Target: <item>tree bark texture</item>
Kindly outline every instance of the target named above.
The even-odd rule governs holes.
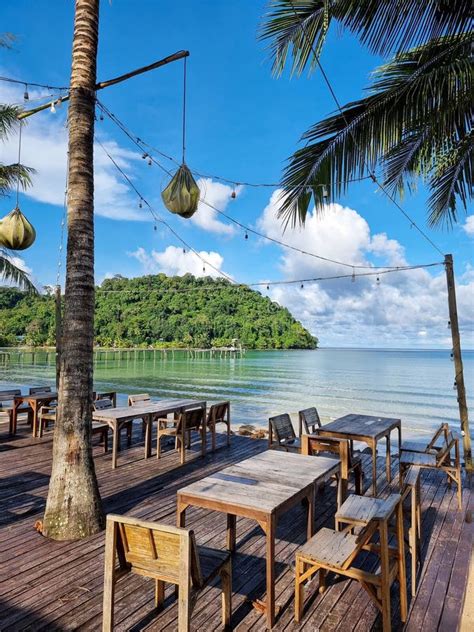
[[[96,69],[98,40],[99,0],[76,0],[68,122],[69,130],[69,154],[67,214],[68,230],[65,295],[61,350],[58,408],[54,433],[52,470],[43,525],[43,534],[53,539],[66,540],[86,537],[103,529],[104,521],[91,447],[91,430],[93,371],[94,265],[94,218],[93,214],[94,192],[93,157]]]

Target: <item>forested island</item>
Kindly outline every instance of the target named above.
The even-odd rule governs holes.
[[[96,290],[95,321],[95,343],[103,347],[205,348],[228,346],[236,338],[246,349],[315,349],[318,341],[287,310],[248,287],[234,285],[224,279],[196,278],[189,274],[179,277],[168,277],[162,274],[129,279],[119,276],[104,281]],[[20,343],[32,346],[55,345],[55,306],[53,293],[32,295],[13,288],[3,287],[0,291],[0,346],[14,346]]]

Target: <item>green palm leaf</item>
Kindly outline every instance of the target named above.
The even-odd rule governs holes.
[[[26,272],[15,266],[10,257],[4,249],[0,249],[0,280],[7,280],[27,290],[32,293],[38,293],[37,289]]]

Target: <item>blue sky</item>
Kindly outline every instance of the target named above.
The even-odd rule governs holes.
[[[265,2],[245,0],[235,3],[216,0],[151,1],[103,0],[101,10],[98,80],[104,80],[149,63],[181,49],[189,49],[188,80],[187,163],[198,173],[249,182],[278,182],[287,158],[298,145],[299,136],[312,124],[335,109],[321,76],[273,79],[266,46],[256,39]],[[445,285],[442,268],[385,276],[378,285],[374,279],[332,282],[269,290],[271,298],[287,306],[328,346],[450,346]],[[310,216],[306,230],[284,233],[275,215],[278,205],[274,189],[242,187],[231,200],[231,189],[212,177],[199,183],[206,199],[230,215],[268,235],[322,255],[352,263],[413,264],[440,261],[440,257],[369,181],[353,185],[345,196],[320,219]],[[164,209],[160,197],[168,176],[155,165],[149,167],[131,142],[107,119],[97,122],[96,135],[145,196],[182,237],[214,265],[242,283],[333,274],[342,270],[267,243],[253,236],[245,241],[244,234],[203,205],[191,222],[173,217]],[[96,149],[96,282],[114,274],[136,276],[151,272],[202,274],[202,263],[192,253],[183,254],[181,243],[162,226],[155,232],[150,218],[98,145]],[[40,284],[56,283],[65,180],[66,106],[54,113],[47,111],[33,117],[23,131],[23,162],[38,169],[33,186],[21,200],[21,208],[37,228],[37,241],[20,256]],[[69,79],[74,2],[19,0],[2,4],[0,11],[2,27],[18,36],[12,51],[0,50],[0,74],[21,80],[66,86]],[[99,98],[134,134],[177,160],[181,152],[182,62],[175,63],[101,92]],[[474,275],[472,265],[474,220],[461,213],[462,222],[451,232],[429,230],[425,224],[426,194],[421,186],[417,195],[405,198],[402,204],[443,251],[454,254],[458,283],[458,302],[465,346],[474,346]],[[373,68],[380,62],[351,38],[334,31],[325,48],[322,61],[341,103],[359,98]],[[0,102],[22,102],[23,88],[0,82]],[[17,138],[2,146],[1,162],[16,161]],[[48,90],[30,88],[30,98],[42,97]],[[6,214],[14,206],[14,199],[2,202]],[[154,154],[169,170],[174,164]]]

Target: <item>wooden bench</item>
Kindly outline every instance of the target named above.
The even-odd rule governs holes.
[[[384,632],[391,632],[391,615],[390,588],[395,579],[399,581],[401,621],[406,621],[407,611],[406,577],[404,545],[402,499],[399,494],[393,494],[385,500],[360,496],[350,496],[336,513],[338,526],[347,521],[348,527],[342,531],[323,528],[296,552],[295,595],[295,619],[298,623],[302,616],[304,601],[304,583],[319,571],[319,591],[324,592],[326,585],[326,573],[330,572],[359,581],[382,614]],[[370,551],[380,556],[380,572],[370,573],[357,567],[353,564],[362,551]],[[394,517],[396,521],[396,546],[389,546],[388,523]],[[362,527],[357,534],[352,533],[356,522]],[[379,537],[378,541],[373,540],[377,533]]]
[[[231,561],[230,552],[196,546],[194,534],[192,530],[139,520],[131,517],[108,515],[106,530],[104,584],[103,609],[103,632],[112,632],[114,623],[114,600],[115,584],[119,578],[131,572],[155,580],[155,605],[158,609],[163,607],[166,583],[175,584],[178,592],[178,632],[189,632],[190,628],[191,615],[199,594],[212,580],[219,576],[222,587],[222,624],[230,627],[232,583]],[[115,568],[117,556],[120,567]]]

